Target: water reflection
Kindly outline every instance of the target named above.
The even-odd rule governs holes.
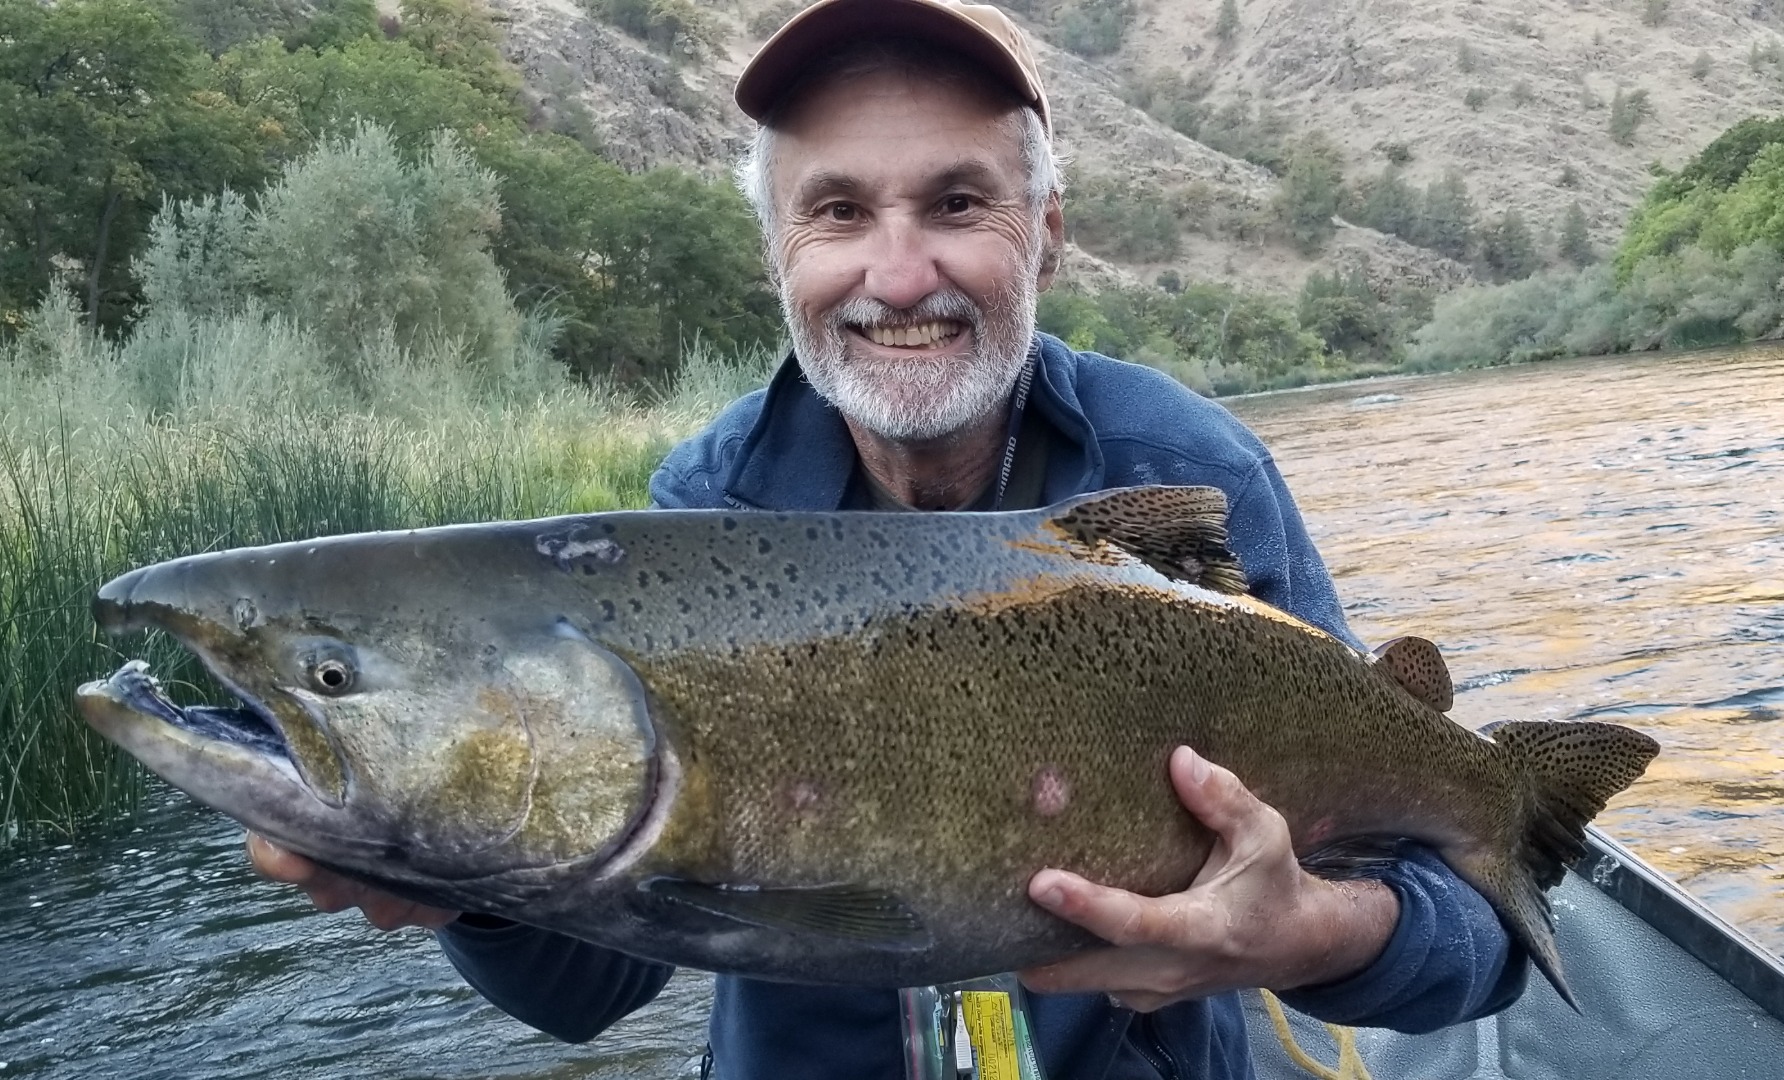
[[[1400,379],[1241,400],[1235,407],[1273,449],[1336,577],[1356,629],[1371,641],[1414,632],[1441,644],[1459,685],[1455,717],[1471,726],[1502,718],[1596,718],[1631,724],[1659,738],[1665,750],[1645,779],[1615,801],[1601,823],[1770,948],[1784,952],[1784,404],[1784,352],[1751,350],[1673,358],[1619,358],[1428,378]]]

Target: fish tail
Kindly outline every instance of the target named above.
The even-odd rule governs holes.
[[[1458,869],[1492,903],[1560,996],[1576,1011],[1580,1010],[1562,975],[1554,933],[1554,919],[1545,892],[1562,880],[1568,867],[1586,853],[1584,829],[1610,799],[1640,776],[1660,748],[1652,738],[1630,728],[1598,722],[1515,721],[1496,724],[1485,730],[1525,780],[1524,812],[1508,847],[1501,845],[1490,851],[1480,847],[1460,856]]]

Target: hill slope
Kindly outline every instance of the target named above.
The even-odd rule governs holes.
[[[1016,6],[1042,15],[1024,22],[1037,39],[1063,148],[1076,162],[1079,199],[1110,189],[1140,192],[1168,204],[1183,233],[1175,256],[1099,259],[1077,250],[1068,261],[1068,276],[1090,284],[1151,279],[1168,268],[1191,280],[1219,278],[1276,291],[1291,291],[1313,269],[1361,269],[1380,289],[1401,282],[1441,290],[1472,279],[1471,268],[1375,231],[1344,224],[1318,255],[1302,255],[1273,229],[1280,179],[1268,170],[1190,139],[1129,103],[1138,84],[1162,76],[1193,82],[1208,108],[1273,109],[1291,133],[1318,131],[1335,143],[1352,182],[1382,169],[1385,150],[1409,157],[1403,172],[1416,186],[1458,170],[1483,214],[1516,207],[1533,227],[1546,254],[1566,208],[1578,200],[1601,247],[1612,239],[1650,181],[1649,162],[1675,167],[1736,119],[1784,107],[1784,23],[1775,0],[1250,0],[1238,3],[1239,29],[1224,42],[1213,34],[1221,5],[1210,0],[1139,0],[1119,50],[1091,61],[1049,43],[1068,14],[1087,3],[1120,8],[1123,0],[1033,0]],[[715,173],[727,168],[750,125],[728,100],[732,81],[783,0],[689,3],[709,46],[701,56],[673,26],[644,40],[596,17],[577,0],[488,0],[509,24],[506,51],[522,70],[547,122],[584,124],[612,158],[633,169],[671,162]],[[1626,146],[1611,139],[1610,111],[1619,91],[1645,91],[1648,106]]]

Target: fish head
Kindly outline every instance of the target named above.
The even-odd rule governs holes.
[[[140,660],[80,689],[76,697],[88,722],[169,782],[289,848],[350,874],[444,906],[488,910],[616,858],[651,810],[662,768],[644,690],[629,665],[544,605],[533,575],[503,573],[500,544],[490,547],[475,534],[417,533],[354,537],[190,557],[137,570],[105,585],[93,604],[99,625],[115,634],[154,628],[176,637],[241,703],[235,708],[175,706]]]

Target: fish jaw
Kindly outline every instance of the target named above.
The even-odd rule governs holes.
[[[337,809],[317,795],[296,770],[278,733],[252,705],[240,710],[181,708],[166,698],[141,661],[132,661],[108,678],[85,683],[76,690],[76,703],[88,725],[128,752],[158,776],[202,802],[276,839],[295,839],[326,825]]]

